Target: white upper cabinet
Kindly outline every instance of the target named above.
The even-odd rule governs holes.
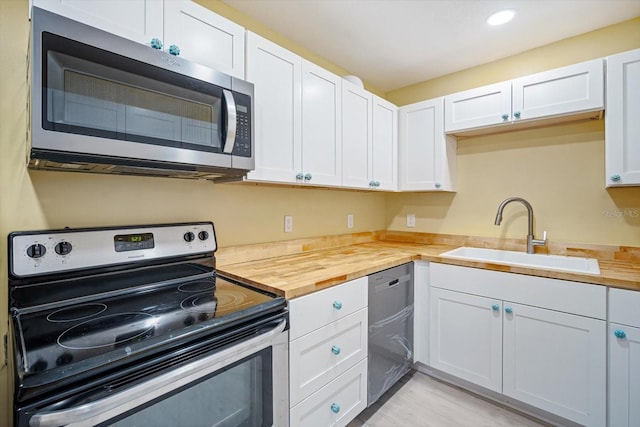
[[[373,99],[372,94],[356,85],[347,81],[342,81],[342,185],[347,187],[366,188],[370,186],[371,167],[368,155],[372,145],[372,134],[373,130],[372,123],[372,105]]]
[[[33,5],[52,12],[120,36],[144,44],[149,44],[152,38],[163,38],[163,0],[33,0]]]
[[[399,109],[399,191],[455,191],[456,145],[455,139],[446,136],[443,127],[443,98],[430,100],[404,106]]]
[[[640,186],[640,49],[614,55],[606,58],[607,68],[607,91],[605,123],[606,186]]]
[[[180,56],[230,75],[243,79],[245,75],[245,67],[244,63],[245,53],[244,41],[245,37],[245,29],[239,25],[227,19],[220,16],[206,8],[188,0],[164,0],[164,41],[166,49],[171,44],[179,46],[181,51]]]
[[[486,127],[509,122],[511,115],[511,81],[481,87],[445,96],[445,132],[450,133],[460,130]]]
[[[370,172],[371,170],[369,185],[381,190],[395,191],[397,187],[398,141],[398,107],[391,103],[377,96],[373,95],[373,105],[372,118],[373,132],[372,145],[369,151]]]
[[[255,170],[249,173],[248,179],[255,180],[296,183],[296,175],[302,171],[302,107],[302,59],[297,55],[251,32],[247,32],[246,79],[254,84],[254,132],[256,144],[255,162]]]
[[[397,120],[398,108],[393,104],[347,81],[342,81],[342,103],[342,182],[344,187],[363,188],[394,191],[397,187],[397,140],[398,124]]]
[[[342,184],[342,138],[341,127],[342,119],[341,88],[342,78],[308,61],[303,60],[302,71],[302,177],[303,182],[310,184],[338,186]]]
[[[604,109],[604,68],[602,59],[597,59],[527,76],[510,81],[494,84],[445,96],[445,132],[456,134],[480,134],[488,128],[503,125],[515,125],[527,123],[527,127],[532,126],[532,121],[540,121],[540,124],[586,118],[599,115],[598,112]]]
[[[244,28],[189,0],[34,0],[34,5],[103,30],[143,44],[149,44],[154,37],[161,41],[165,50],[172,45],[179,46],[180,56],[184,58],[239,78],[244,78]]]

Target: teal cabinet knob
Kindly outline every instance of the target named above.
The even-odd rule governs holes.
[[[296,180],[302,180],[304,177],[305,176],[301,173],[297,173],[299,174],[296,174]]]
[[[507,314],[511,314],[513,313],[513,309],[511,307],[507,307],[506,306],[505,311]]]
[[[498,311],[500,308],[499,304],[493,304],[491,308],[493,309],[491,310]]]
[[[340,349],[338,346],[332,346],[331,350],[334,355],[339,355],[341,350]]]
[[[441,189],[441,183],[437,182],[435,184],[435,188],[439,189],[440,187]]]
[[[178,56],[180,53],[180,48],[176,45],[172,44],[169,48],[169,53],[174,56]]]
[[[308,173],[304,175],[304,179],[307,181],[310,181],[312,179],[312,175],[309,173]]]
[[[508,114],[502,114],[501,119],[502,117],[503,122],[504,121],[508,120],[509,116]]]
[[[621,181],[621,176],[618,174],[612,174],[610,178],[612,182],[617,182]]]
[[[340,406],[338,404],[334,403],[332,403],[331,407],[331,411],[336,414],[338,414],[340,410]]]
[[[514,117],[517,119],[519,119],[521,116],[521,112],[519,111],[517,111],[513,113]]]
[[[342,303],[339,301],[334,301],[333,304],[333,306],[336,310],[340,310],[342,307]]]
[[[626,337],[626,333],[622,330],[617,329],[617,330],[614,331],[614,335],[619,339],[625,339]]]
[[[376,187],[380,187],[380,182],[379,181],[375,181],[375,185]]]
[[[375,180],[374,182],[373,180],[369,182],[369,186],[371,187],[375,187]]]
[[[153,38],[150,43],[150,45],[153,49],[157,49],[158,50],[162,49],[163,45],[161,40],[157,38]]]

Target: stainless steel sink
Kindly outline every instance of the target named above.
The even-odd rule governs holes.
[[[561,256],[555,255],[531,254],[520,252],[493,249],[469,247],[462,247],[440,254],[441,257],[447,258],[512,266],[525,267],[564,272],[594,275],[600,275],[598,259],[588,258]]]

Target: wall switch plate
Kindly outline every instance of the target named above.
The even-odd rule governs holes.
[[[407,214],[407,227],[415,227],[416,223],[416,221],[415,214]]]
[[[347,228],[352,229],[354,226],[354,215],[352,214],[348,214],[347,217]]]
[[[293,219],[292,215],[285,215],[284,220],[284,232],[292,232],[293,230]]]

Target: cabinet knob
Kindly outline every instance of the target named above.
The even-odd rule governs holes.
[[[304,179],[307,181],[310,181],[312,179],[312,175],[309,173],[308,173],[304,175]]]
[[[624,339],[626,338],[626,333],[622,330],[618,329],[614,331],[614,335],[617,337],[615,338]]]
[[[508,120],[509,116],[508,114],[502,114],[501,117],[503,121],[504,121]]]
[[[513,309],[511,307],[507,307],[506,306],[505,311],[507,314],[511,314],[513,313]]]
[[[441,188],[441,183],[437,182],[435,184],[435,188],[439,188],[437,189]]]
[[[302,180],[304,177],[305,176],[301,173],[297,173],[299,174],[296,174],[296,180]]]
[[[379,181],[375,181],[375,185],[376,187],[380,187],[380,182]]]
[[[336,414],[338,414],[340,410],[340,406],[338,404],[334,403],[332,403],[331,407],[331,411]]]
[[[517,119],[519,119],[521,116],[521,112],[519,111],[517,111],[513,113],[514,117]]]
[[[150,43],[150,46],[154,49],[161,50],[163,46],[163,44],[161,40],[157,38],[153,38]]]
[[[498,311],[500,308],[499,304],[493,304],[491,308],[493,309],[491,310]]]
[[[333,306],[336,310],[340,310],[342,307],[342,303],[339,301],[334,301],[333,304]]]
[[[375,187],[375,180],[374,182],[373,180],[369,182],[369,186],[371,187]]]
[[[621,176],[618,174],[613,174],[612,176],[611,174],[610,180],[613,182],[617,182],[621,181]]]
[[[341,350],[340,351],[340,347],[336,346],[332,346],[331,350],[334,355],[339,355]]]
[[[178,56],[180,54],[180,50],[179,46],[172,44],[169,48],[169,53],[174,56]]]

